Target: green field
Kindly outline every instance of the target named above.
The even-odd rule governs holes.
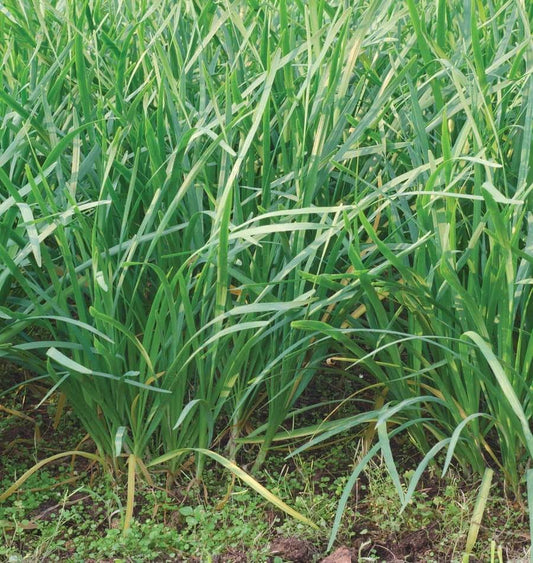
[[[323,553],[351,540],[343,527],[363,475],[380,475],[399,510],[411,511],[428,474],[477,483],[466,506],[466,522],[453,557],[471,553],[494,482],[513,506],[528,543],[526,492],[531,491],[529,518],[533,523],[533,435],[531,430],[533,369],[533,5],[525,0],[274,0],[264,3],[253,0],[1,0],[0,5],[0,357],[0,427],[5,463],[0,472],[0,515],[6,547],[0,556],[14,557],[23,512],[13,512],[14,500],[38,478],[69,469],[72,451],[107,483],[102,494],[117,498],[116,541],[139,532],[139,501],[149,487],[179,482],[184,491],[205,482],[205,501],[213,506],[239,489],[245,511],[273,510],[289,519],[301,537],[313,531],[318,513],[295,502],[288,479],[268,480],[271,464],[319,463],[341,444],[334,466],[337,491],[323,514]],[[29,422],[35,426],[34,444],[12,465],[13,428]],[[57,430],[38,441],[36,415],[45,407]],[[228,484],[207,495],[214,480],[228,478]]]

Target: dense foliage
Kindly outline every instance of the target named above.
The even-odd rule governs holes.
[[[172,474],[195,448],[198,477],[209,454],[241,476],[232,461],[243,442],[260,444],[255,469],[261,466],[274,440],[310,437],[302,449],[345,431],[363,432],[368,453],[353,473],[340,506],[367,460],[381,450],[402,500],[408,501],[422,469],[442,450],[445,470],[452,459],[481,473],[488,466],[500,471],[510,486],[518,491],[533,450],[530,426],[533,348],[531,300],[533,232],[531,189],[533,180],[533,6],[519,0],[482,2],[387,0],[285,2],[89,0],[83,3],[54,0],[38,3],[7,0],[0,6],[0,307],[0,356],[19,362],[50,381],[50,392],[62,392],[94,441],[99,458],[119,468],[127,457],[131,476],[163,463]],[[340,369],[362,378],[361,399],[346,418],[333,417],[303,430],[288,425],[301,395],[320,378],[336,378]],[[405,493],[396,469],[388,438],[405,432],[426,457]],[[337,370],[321,366],[328,357]]]

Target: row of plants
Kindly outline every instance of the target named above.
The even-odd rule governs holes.
[[[96,445],[94,456],[112,470],[129,469],[129,498],[124,525],[131,520],[136,475],[149,479],[151,469],[163,467],[173,476],[193,453],[197,478],[201,478],[207,458],[215,459],[279,506],[302,518],[236,465],[242,444],[258,444],[254,472],[260,469],[274,441],[297,440],[303,450],[347,431],[364,436],[365,453],[350,474],[334,525],[331,545],[352,488],[368,460],[381,451],[404,507],[409,502],[422,472],[440,451],[446,452],[443,471],[453,462],[482,474],[489,467],[500,471],[515,493],[521,488],[533,450],[530,426],[533,346],[530,295],[533,234],[531,223],[533,84],[532,7],[518,1],[468,2],[389,1],[234,2],[88,0],[82,4],[55,1],[35,3],[6,0],[0,8],[0,113],[3,122],[0,137],[0,356],[24,365],[64,396]],[[363,379],[362,390],[345,400],[356,407],[347,417],[332,414],[313,426],[298,427],[299,398],[319,380],[348,372]],[[406,486],[392,454],[390,438],[405,432],[425,457]],[[338,367],[325,369],[326,359]]]

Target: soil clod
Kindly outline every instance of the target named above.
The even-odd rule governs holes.
[[[352,558],[352,553],[350,549],[346,547],[341,547],[337,549],[327,557],[320,562],[323,563],[351,563],[357,559]]]
[[[270,555],[281,557],[283,560],[295,563],[307,563],[312,560],[315,549],[310,542],[293,537],[289,537],[287,538],[281,538],[271,543],[270,550]]]

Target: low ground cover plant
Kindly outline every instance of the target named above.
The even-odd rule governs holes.
[[[192,465],[169,487],[164,473],[154,474],[152,484],[138,483],[134,516],[129,532],[124,533],[121,524],[126,498],[123,489],[127,479],[125,474],[102,473],[97,466],[79,458],[48,465],[32,475],[19,490],[3,503],[0,512],[0,557],[12,561],[34,560],[73,561],[111,559],[115,561],[189,560],[214,561],[320,561],[325,557],[332,520],[347,480],[345,460],[358,458],[357,444],[348,438],[336,444],[286,461],[284,451],[271,452],[257,477],[271,492],[312,519],[318,526],[318,530],[285,515],[244,484],[236,482],[216,464],[205,468],[202,482],[194,481],[194,469]],[[426,472],[407,510],[400,512],[401,503],[383,460],[376,458],[363,472],[347,508],[337,538],[339,545],[348,545],[355,560],[370,561],[417,558],[426,561],[459,560],[463,554],[479,485],[478,477],[466,481],[453,469],[443,481],[436,470]],[[37,459],[56,451],[72,450],[84,434],[67,408],[55,430],[56,403],[44,404],[31,410],[39,421],[41,439],[34,439],[34,422],[28,419],[3,429],[3,461],[0,471],[0,486],[5,489]],[[527,552],[526,516],[504,492],[499,484],[493,488],[473,554],[480,559],[497,561],[523,558]],[[5,398],[4,405],[15,409],[19,400],[37,406],[40,397],[28,386]],[[397,442],[394,447],[403,467],[416,468],[417,459],[408,443]],[[253,463],[253,458],[241,450],[240,464]]]

